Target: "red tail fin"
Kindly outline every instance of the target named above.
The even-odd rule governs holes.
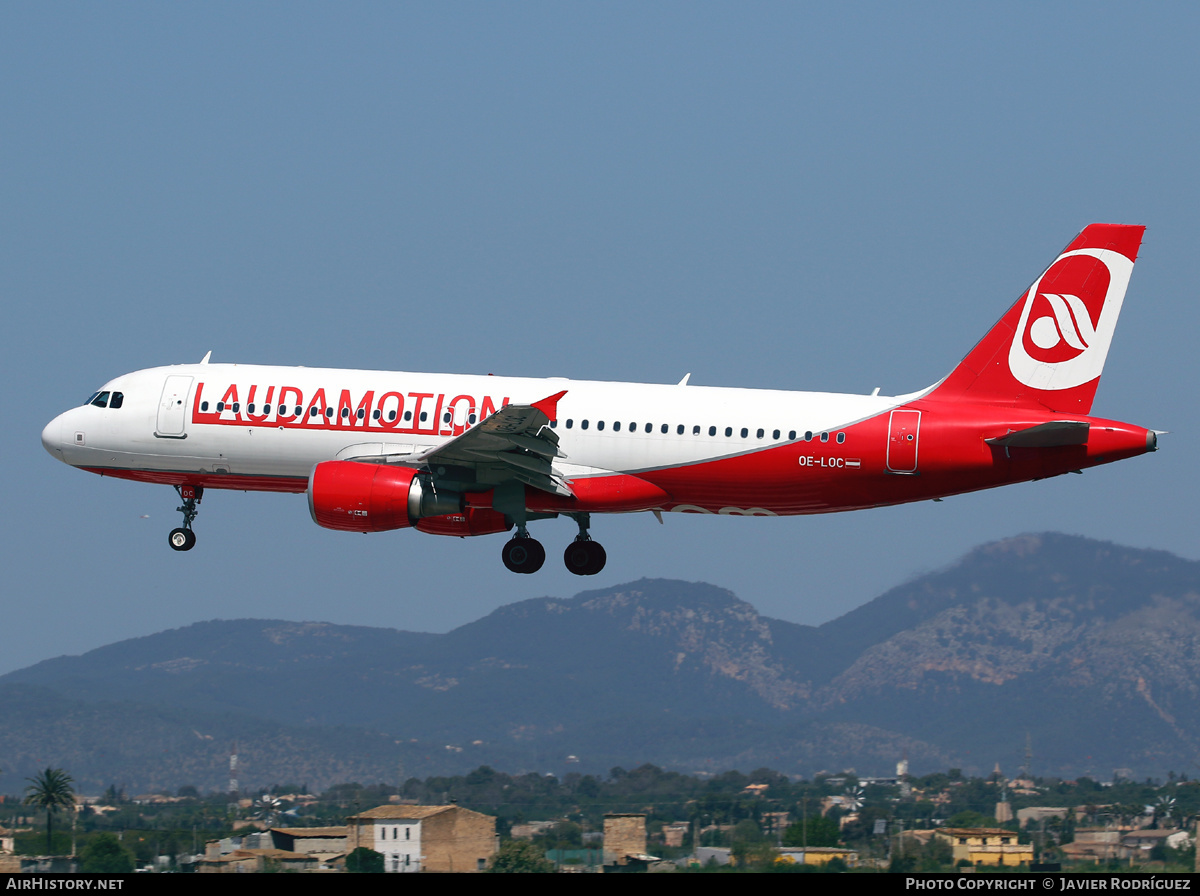
[[[1090,410],[1144,231],[1142,226],[1092,224],[1078,235],[929,397],[944,399],[963,399],[1013,405],[1039,404],[1055,412],[1087,414]]]

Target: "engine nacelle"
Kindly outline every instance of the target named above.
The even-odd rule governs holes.
[[[409,468],[349,461],[327,461],[316,465],[310,477],[307,493],[311,517],[319,526],[335,530],[359,532],[378,532],[409,527],[425,517],[435,517],[462,512],[462,499],[460,493],[437,490],[428,478]]]

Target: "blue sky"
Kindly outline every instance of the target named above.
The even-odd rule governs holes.
[[[731,589],[769,616],[822,623],[984,541],[1047,528],[1200,557],[1195,516],[1198,278],[1196,10],[1182,4],[995,4],[131,4],[6,4],[0,7],[0,281],[5,312],[0,358],[10,395],[0,441],[5,457],[0,671],[199,620],[255,616],[444,631],[512,601],[659,576],[708,581]],[[643,515],[598,518],[592,532],[608,548],[609,567],[591,581],[569,576],[556,558],[574,532],[567,519],[535,526],[551,558],[536,577],[512,576],[500,564],[501,537],[445,540],[408,531],[362,537],[324,531],[310,521],[303,497],[210,492],[200,510],[197,550],[177,556],[165,544],[177,501],[171,489],[98,478],[55,464],[38,443],[42,425],[116,374],[213,355],[215,361],[631,380],[790,389],[897,393],[924,387],[946,373],[1078,230],[1096,220],[1149,226],[1093,413],[1170,431],[1159,453],[1075,476],[913,506],[833,516],[762,520]]]

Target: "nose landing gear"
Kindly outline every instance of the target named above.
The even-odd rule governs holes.
[[[202,498],[203,492],[203,486],[182,485],[174,487],[184,503],[176,509],[183,514],[184,519],[183,526],[172,530],[169,534],[169,546],[176,551],[189,551],[195,546],[196,536],[192,528],[192,524],[198,513],[197,507]]]

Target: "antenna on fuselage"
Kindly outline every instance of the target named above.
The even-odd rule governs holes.
[[[208,364],[211,356],[212,352],[213,351],[209,350],[202,359],[199,363],[202,364]]]
[[[691,374],[690,372],[685,375],[677,385],[682,386],[687,386]]]

